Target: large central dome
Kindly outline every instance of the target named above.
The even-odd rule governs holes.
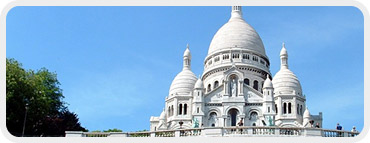
[[[262,41],[260,37],[253,27],[246,23],[242,17],[241,7],[237,6],[234,6],[232,10],[231,17],[228,22],[221,27],[214,36],[211,42],[208,52],[208,56],[210,56],[216,53],[223,51],[233,49],[237,50],[235,49],[247,50],[260,55],[266,57],[264,46]]]

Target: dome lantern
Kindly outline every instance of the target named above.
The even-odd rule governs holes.
[[[282,46],[282,48],[280,52],[281,66],[281,68],[285,68],[288,69],[288,55],[287,51],[285,47],[285,43],[283,43]]]
[[[183,61],[183,69],[186,69],[184,68],[189,69],[191,68],[191,54],[189,48],[189,44],[187,44],[187,47],[185,51],[184,50]]]
[[[242,11],[241,6],[232,6],[231,18],[242,18]]]

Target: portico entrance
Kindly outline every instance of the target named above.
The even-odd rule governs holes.
[[[228,116],[230,120],[230,121],[229,125],[232,126],[236,126],[237,122],[237,116],[239,113],[239,111],[237,109],[233,108],[234,109],[230,109],[228,112]]]

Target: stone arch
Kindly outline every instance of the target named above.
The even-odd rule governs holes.
[[[251,109],[246,113],[248,113],[246,118],[245,120],[247,125],[250,126],[255,126],[259,125],[258,123],[260,120],[260,116],[262,116],[262,113],[260,109],[254,108],[252,109]]]
[[[218,123],[218,117],[222,116],[221,115],[221,114],[218,109],[213,109],[209,110],[207,114],[208,118],[206,119],[207,121],[207,125],[210,127],[215,127],[219,126]]]
[[[230,109],[235,108],[241,113],[243,113],[243,112],[242,108],[241,108],[237,106],[233,105],[228,107],[224,110],[224,113],[228,113]]]
[[[242,73],[237,72],[233,71],[235,72],[231,72],[226,75],[224,80],[227,81],[229,81],[230,77],[233,76],[237,76],[239,80],[240,79],[244,79],[242,78],[244,77]]]
[[[257,112],[259,114],[257,115],[262,115],[262,110],[258,108],[253,108],[249,110],[248,110],[247,114],[249,119],[249,115],[253,112]]]
[[[238,119],[238,115],[242,114],[241,113],[237,108],[232,108],[228,110],[227,115],[230,121],[228,122],[230,122],[229,125],[232,126],[236,126],[237,124]]]
[[[211,84],[208,84],[207,88],[207,92],[210,92],[211,90]]]
[[[212,83],[214,83],[214,85],[213,89],[215,89],[219,86],[219,82],[220,81],[216,80]]]
[[[249,117],[252,112],[256,112],[259,116],[262,116],[262,110],[258,108],[253,108],[249,110],[247,110],[249,111],[245,113],[247,113],[247,117],[245,118],[249,118]]]
[[[258,80],[254,80],[253,83],[253,88],[258,91],[259,87],[259,84],[258,86],[259,82]]]
[[[228,117],[226,124],[228,126],[236,126],[237,122],[241,119],[239,119],[240,115],[243,115],[243,110],[244,112],[243,108],[241,108],[237,106],[233,105],[235,106],[230,106],[225,109],[224,112]]]
[[[186,104],[187,103],[183,104],[184,111],[183,112],[184,115],[188,115],[187,114],[188,105]]]
[[[249,86],[250,84],[250,80],[248,78],[244,78],[244,79],[243,83]]]
[[[226,87],[230,90],[228,90],[228,94],[231,96],[235,96],[234,97],[238,96],[239,91],[238,93],[239,89],[240,91],[239,83],[240,85],[239,81],[241,77],[237,76],[239,75],[234,74],[230,74],[228,77],[228,82],[227,80],[228,86]]]
[[[244,79],[243,73],[239,71],[237,69],[233,71],[226,71],[225,75],[221,81],[223,81],[225,91],[224,89],[224,93],[231,96],[232,96],[231,89],[230,91],[231,85],[231,77],[236,77],[235,84],[236,82],[236,88],[234,96],[238,96],[238,95],[243,93],[243,89],[241,85],[243,85],[243,77]],[[231,69],[234,68],[233,66]]]

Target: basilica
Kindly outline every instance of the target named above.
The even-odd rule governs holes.
[[[204,61],[204,70],[201,77],[198,78],[191,70],[191,53],[188,46],[183,55],[183,68],[177,75],[172,82],[168,95],[165,99],[164,108],[160,116],[152,116],[150,119],[150,130],[153,131],[195,128],[241,126],[265,126],[288,127],[311,127],[313,123],[322,126],[322,112],[317,115],[311,115],[306,105],[306,97],[304,96],[300,82],[295,74],[289,69],[288,62],[288,53],[283,42],[280,54],[280,69],[273,77],[269,69],[270,63],[265,51],[264,45],[259,35],[252,26],[247,23],[242,17],[242,10],[241,6],[233,6],[231,12],[231,16],[227,23],[222,26],[214,36],[210,44],[207,55]]]

